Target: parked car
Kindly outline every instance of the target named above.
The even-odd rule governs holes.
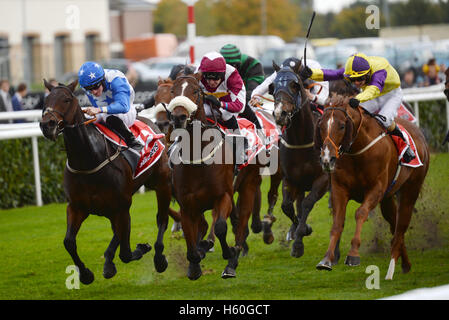
[[[304,43],[288,43],[281,47],[271,48],[265,51],[260,57],[260,61],[264,69],[265,76],[268,76],[274,72],[272,65],[273,60],[279,65],[286,59],[290,57],[296,57],[299,59],[303,57],[304,51]],[[316,59],[315,52],[313,46],[308,43],[307,48],[307,58]]]

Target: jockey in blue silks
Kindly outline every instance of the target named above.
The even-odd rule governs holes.
[[[97,122],[103,122],[109,127],[117,131],[124,139],[131,151],[135,151],[139,154],[143,146],[134,136],[129,129],[133,124],[136,119],[137,112],[133,104],[135,95],[134,90],[123,73],[119,70],[105,69],[99,64],[95,62],[88,61],[81,66],[78,73],[79,83],[87,95],[92,106],[87,107],[85,111],[89,115],[97,117]]]

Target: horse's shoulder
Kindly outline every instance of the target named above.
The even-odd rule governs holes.
[[[147,125],[155,132],[159,134],[160,133],[162,133],[158,126],[151,120],[145,117],[141,116],[137,116],[136,119],[140,121],[141,121]]]

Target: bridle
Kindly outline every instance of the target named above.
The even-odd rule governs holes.
[[[57,132],[58,136],[61,132],[63,132],[65,128],[74,128],[86,125],[96,121],[96,117],[87,120],[80,123],[72,124],[68,124],[65,119],[67,112],[62,112],[53,108],[49,107],[45,107],[42,111],[42,117],[48,114],[57,122]],[[56,89],[63,89],[67,91],[70,95],[70,103],[73,103],[73,99],[77,99],[73,92],[67,87],[62,85],[57,86],[52,88],[51,92]],[[56,116],[59,115],[61,119]]]
[[[323,141],[323,145],[328,139],[335,150],[337,160],[345,151],[346,150],[343,150],[341,143],[338,147],[337,145],[330,136],[330,128],[328,128],[327,132],[327,136]],[[355,125],[354,120],[350,117],[345,108],[333,107],[327,107],[326,109],[325,107],[323,114],[329,111],[332,111],[331,117],[333,118],[333,115],[335,111],[339,111],[343,112],[345,116],[345,120],[349,119],[352,123],[354,129]],[[359,106],[358,110],[360,114],[360,123],[355,134],[350,140],[348,150],[355,140],[362,126],[363,121],[362,110]],[[321,119],[320,122],[322,121]]]
[[[198,106],[200,105],[202,98],[204,101],[204,92],[202,91],[197,79],[194,76],[190,75],[180,75],[178,76],[177,76],[175,81],[177,81],[179,79],[193,79],[197,88],[195,88],[193,93],[197,95],[197,96],[194,103]],[[191,123],[196,113],[196,111],[193,111],[187,120],[188,125],[190,123]],[[170,115],[170,120],[174,120],[172,119],[172,115],[170,112],[169,117]]]

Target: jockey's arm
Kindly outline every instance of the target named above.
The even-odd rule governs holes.
[[[312,70],[312,74],[310,78],[311,80],[318,81],[326,81],[339,80],[344,79],[344,68],[341,68],[336,70],[332,69],[310,69]]]
[[[246,102],[246,89],[240,76],[236,70],[229,77],[226,82],[229,95],[231,101],[222,101],[222,107],[226,110],[232,113],[237,113],[241,111],[244,107]]]
[[[360,94],[359,92],[359,94],[354,98],[362,102],[364,102],[378,97],[381,93],[384,87],[387,74],[386,70],[382,69],[373,73],[370,81]]]
[[[113,98],[114,102],[108,105],[107,109],[107,113],[111,114],[126,113],[130,110],[130,94],[131,94],[128,83],[124,79],[120,78],[116,78],[111,82],[111,86]]]
[[[259,85],[251,92],[251,100],[250,105],[252,105],[255,103],[259,102],[261,100],[256,96],[263,96],[268,93],[269,89],[269,85],[273,82],[276,77],[277,73],[273,71],[273,74],[272,74],[268,77]]]
[[[312,101],[319,105],[325,105],[327,98],[328,100],[329,92],[329,84],[326,80],[321,82],[315,82],[319,85],[313,86],[310,90],[310,91],[313,96],[313,97]]]

